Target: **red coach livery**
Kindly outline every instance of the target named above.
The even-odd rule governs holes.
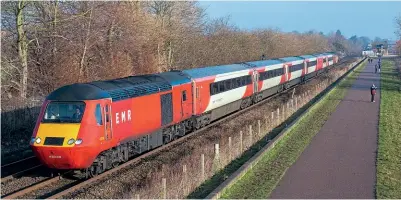
[[[83,170],[91,177],[126,161],[131,157],[153,149],[169,142],[194,130],[204,127],[213,121],[238,110],[245,108],[274,94],[280,92],[315,76],[326,68],[338,62],[338,57],[331,53],[318,54],[248,62],[228,65],[214,66],[178,71],[173,71],[155,74],[127,77],[118,79],[66,85],[52,92],[46,99],[42,107],[30,144],[37,157],[48,167],[58,169],[66,169]]]

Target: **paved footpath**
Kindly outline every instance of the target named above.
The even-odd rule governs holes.
[[[333,199],[344,198],[351,199],[358,198],[371,199],[375,198],[376,166],[376,157],[379,115],[380,97],[380,91],[378,88],[374,103],[370,103],[370,87],[373,84],[380,89],[380,75],[374,73],[374,65],[378,62],[374,59],[373,63],[368,63],[346,95],[329,118],[320,131],[312,140],[310,144],[301,155],[297,161],[289,168],[279,184],[272,193],[270,197],[274,199],[281,198],[329,198]]]

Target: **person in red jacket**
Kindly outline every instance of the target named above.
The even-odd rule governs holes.
[[[373,84],[371,88],[370,87],[371,95],[371,102],[375,102],[374,97],[375,96],[377,87]]]

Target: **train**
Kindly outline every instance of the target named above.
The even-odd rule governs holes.
[[[166,72],[133,76],[109,80],[70,84],[60,87],[49,94],[44,101],[30,141],[30,145],[36,157],[47,167],[59,170],[72,170],[84,172],[88,177],[92,177],[129,160],[130,158],[166,144],[189,133],[204,127],[214,121],[239,110],[246,108],[268,97],[311,79],[339,61],[339,57],[334,53],[326,52],[316,54],[252,61],[225,65],[211,66],[182,70],[173,70]]]

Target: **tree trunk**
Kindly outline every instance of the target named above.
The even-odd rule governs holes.
[[[172,43],[173,42],[169,41],[169,46],[168,51],[169,49],[168,56],[168,65],[170,69],[172,66]]]
[[[113,66],[114,64],[114,58],[113,54],[114,55],[112,50],[113,42],[114,28],[115,24],[115,20],[112,20],[110,27],[108,30],[107,45],[108,57],[110,64],[110,66]]]
[[[78,81],[81,81],[84,74],[84,71],[86,71],[84,61],[85,63],[85,58],[88,46],[89,39],[91,28],[92,15],[93,9],[93,3],[92,1],[92,6],[89,14],[89,18],[87,31],[85,40],[82,54],[80,64],[79,70],[79,74]]]
[[[57,35],[57,29],[56,31],[57,23],[57,17],[58,5],[58,1],[56,0],[54,2],[54,13],[53,24],[52,22],[53,26],[53,33],[54,37],[53,42],[53,51],[52,49],[53,57],[53,65],[55,62],[54,63],[56,55],[57,49],[57,45],[56,47],[57,42],[57,38],[54,36]]]
[[[20,91],[20,95],[23,99],[27,97],[27,90],[28,68],[27,53],[28,49],[27,40],[25,33],[24,26],[24,21],[23,10],[26,4],[27,3],[23,0],[18,1],[18,2],[16,21],[17,27],[18,41],[17,41],[19,60],[21,64],[22,70],[22,72],[20,82],[21,86]]]

